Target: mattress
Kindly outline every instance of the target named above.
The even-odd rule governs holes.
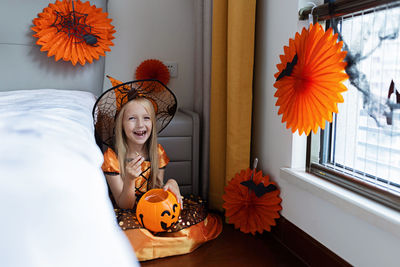
[[[91,111],[96,99],[94,95],[88,92],[68,90],[41,89],[0,92],[0,249],[0,266],[139,266],[129,242],[117,224],[112,206],[109,200],[106,182],[100,167],[103,161],[101,152],[95,143]]]

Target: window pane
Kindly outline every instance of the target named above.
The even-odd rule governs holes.
[[[338,28],[355,64],[351,71],[351,79],[345,83],[349,91],[343,94],[344,102],[338,105],[339,111],[332,124],[328,129],[329,135],[321,138],[326,141],[321,143],[322,154],[318,154],[319,163],[368,181],[392,191],[400,192],[400,39],[399,35],[400,19],[400,7],[390,6],[385,6],[355,14],[342,18],[338,20]],[[319,141],[313,140],[311,163],[316,156],[316,143],[319,148]],[[389,100],[388,97],[391,88],[393,92]],[[398,98],[396,98],[396,89]]]

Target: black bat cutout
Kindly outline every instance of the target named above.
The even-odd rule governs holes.
[[[294,67],[297,63],[298,57],[296,53],[292,61],[287,63],[286,68],[282,70],[282,71],[276,79],[276,81],[277,81],[286,76],[290,76],[292,72]]]
[[[259,183],[258,185],[255,184],[253,180],[249,180],[239,183],[249,188],[249,190],[253,190],[258,198],[262,196],[267,193],[277,190],[277,188],[275,185],[271,184],[270,184],[267,186],[266,187],[263,183]]]

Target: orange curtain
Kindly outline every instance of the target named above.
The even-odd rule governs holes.
[[[210,119],[210,158],[209,205],[211,209],[222,210],[224,187],[233,176],[242,169],[249,167],[250,161],[250,156],[252,101],[252,89],[253,73],[256,0],[213,0],[213,6],[211,88]]]

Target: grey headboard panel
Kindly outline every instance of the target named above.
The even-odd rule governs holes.
[[[79,63],[74,67],[72,63],[61,60],[56,62],[53,57],[47,58],[47,52],[40,52],[40,46],[35,44],[37,39],[32,36],[35,33],[30,29],[33,26],[32,21],[49,3],[54,3],[56,0],[0,0],[0,91],[10,90],[48,88],[81,90],[93,92],[96,95],[100,95],[103,87],[105,58],[102,57],[91,64],[87,63],[82,67]],[[107,11],[107,0],[89,0],[90,4],[103,9],[103,11]]]

